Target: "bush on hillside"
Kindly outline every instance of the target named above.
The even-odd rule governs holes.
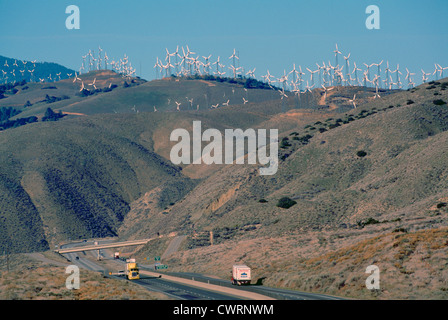
[[[5,121],[14,116],[22,112],[12,107],[1,107],[0,110],[0,121]]]
[[[363,150],[361,150],[357,152],[357,156],[359,157],[363,157],[367,155],[367,153]]]
[[[433,103],[436,105],[445,105],[446,103],[446,102],[440,99],[436,99],[438,100],[434,100]]]
[[[296,204],[297,202],[293,200],[288,197],[284,197],[278,200],[277,207],[288,209],[289,208]]]
[[[56,113],[50,108],[47,108],[47,109],[43,118],[42,117],[42,121],[56,121],[65,116],[60,111]]]

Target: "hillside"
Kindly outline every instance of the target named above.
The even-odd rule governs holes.
[[[233,165],[222,168],[202,182],[183,199],[163,211],[146,204],[144,200],[155,196],[148,194],[133,204],[127,217],[137,220],[145,210],[144,221],[152,221],[143,228],[145,233],[161,230],[189,235],[182,251],[164,260],[176,270],[214,273],[226,278],[228,266],[234,263],[243,262],[255,267],[259,276],[267,276],[267,284],[357,297],[380,298],[416,298],[421,293],[430,298],[446,297],[446,267],[439,258],[446,257],[446,244],[436,239],[446,237],[448,156],[446,147],[448,142],[448,116],[446,86],[446,80],[425,84],[414,89],[371,101],[347,114],[299,127],[285,136],[291,146],[285,145],[285,156],[275,176],[259,176],[255,167]],[[373,263],[383,266],[389,272],[387,286],[380,292],[365,293],[364,268]],[[277,207],[278,200],[286,195],[297,203],[288,209]],[[385,244],[392,238],[404,240],[392,250],[379,246],[372,246],[377,242]],[[399,292],[404,287],[399,283],[403,276],[408,284],[419,286],[411,292]],[[332,275],[327,262],[330,255],[339,256],[332,269],[341,276]],[[428,274],[424,260],[440,267],[437,272]],[[127,236],[128,220],[125,218],[119,233]],[[422,284],[430,282],[433,289],[422,291]],[[153,249],[149,246],[139,253],[145,257]],[[209,231],[213,231],[215,246],[210,246]],[[412,242],[411,250],[406,249],[406,242]],[[355,261],[358,269],[354,269],[350,261]],[[310,264],[315,265],[313,269],[303,267]],[[305,141],[307,135],[313,136]],[[261,248],[254,251],[251,247]]]
[[[341,224],[355,225],[360,221],[381,217],[394,218],[393,214],[400,210],[413,208],[417,211],[426,205],[419,201],[430,201],[431,197],[441,196],[447,186],[443,176],[446,172],[443,165],[446,159],[446,150],[442,147],[446,141],[445,132],[448,128],[448,111],[446,107],[435,105],[432,92],[421,87],[412,93],[404,92],[384,98],[381,102],[372,102],[348,115],[316,122],[311,126],[304,126],[286,135],[290,145],[281,150],[280,154],[285,156],[275,176],[258,176],[255,167],[234,165],[224,167],[203,181],[185,200],[169,209],[173,216],[187,216],[194,212],[204,223],[203,227],[228,227],[253,221],[277,220],[275,230],[284,232],[298,228],[324,228],[328,226],[336,227]],[[299,203],[287,211],[276,207],[277,200],[286,195]],[[204,210],[220,200],[224,204],[213,210]],[[305,135],[312,135],[308,143],[303,145]],[[175,226],[169,218],[171,229],[177,229],[186,226]],[[358,151],[364,151],[367,155],[363,157],[357,155]],[[258,203],[259,199],[266,199],[267,203]],[[410,98],[416,100],[411,104],[407,104]],[[263,121],[259,126],[268,128]],[[241,216],[247,217],[247,221],[242,220]],[[411,171],[410,162],[415,169]],[[232,196],[224,196],[228,192]],[[275,231],[268,228],[269,233]]]
[[[169,197],[175,199],[195,184],[181,174],[181,170],[152,151],[151,131],[151,125],[156,119],[136,119],[134,114],[119,118],[104,115],[99,117],[88,119],[84,117],[56,122],[41,122],[6,130],[0,134],[1,146],[1,163],[2,203],[0,208],[3,219],[1,223],[2,250],[7,249],[15,251],[33,251],[48,248],[48,243],[54,244],[62,240],[115,235],[118,227],[129,209],[129,204],[147,191],[157,186],[170,190]]]
[[[48,62],[39,62],[16,59],[5,57],[0,55],[0,83],[9,83],[25,81],[28,82],[41,82],[42,79],[45,82],[53,82],[69,78],[74,75],[75,71],[56,63]]]
[[[283,133],[313,121],[322,120],[335,112],[321,110],[316,112],[315,107],[307,105],[300,109],[296,109],[294,97],[287,100],[288,112],[282,113],[282,101],[276,91],[263,89],[246,89],[243,84],[197,79],[183,79],[171,78],[148,82],[136,78],[126,79],[112,71],[102,70],[79,76],[82,80],[68,79],[49,84],[31,82],[26,90],[22,85],[16,94],[0,100],[0,106],[18,111],[8,121],[20,120],[26,117],[36,117],[38,121],[1,131],[2,151],[2,182],[5,193],[1,209],[6,220],[2,223],[3,247],[13,251],[29,251],[45,249],[62,240],[117,235],[128,212],[132,203],[149,192],[158,196],[152,204],[157,210],[164,210],[180,200],[198,183],[221,169],[217,166],[193,165],[173,166],[168,159],[172,144],[169,140],[171,130],[181,127],[191,130],[193,120],[201,120],[204,128],[277,128]],[[200,105],[199,110],[184,109],[182,104],[178,113],[172,103],[183,98],[195,101]],[[42,122],[45,111],[50,107],[55,112],[66,116],[58,121]],[[154,226],[141,225],[137,218],[129,224],[138,227],[133,236],[141,234],[147,227],[156,232]],[[222,102],[226,97],[230,105],[214,108],[206,107],[209,103]],[[348,98],[356,88],[339,88],[340,93]],[[79,92],[80,81],[90,88],[88,93]],[[14,233],[18,241],[7,240]],[[311,94],[321,97],[321,92],[317,90]],[[158,112],[152,111],[156,103]],[[15,215],[17,207],[23,208]],[[246,105],[242,97],[250,101]],[[145,106],[151,112],[144,112]],[[19,221],[26,221],[21,227]]]
[[[83,97],[75,96],[74,98],[89,100],[88,106],[93,112],[89,115],[70,114],[58,121],[41,122],[41,111],[48,107],[47,103],[37,103],[11,119],[33,114],[39,117],[38,122],[4,130],[0,134],[2,153],[2,181],[5,196],[0,209],[4,218],[1,224],[2,232],[2,248],[9,251],[31,251],[47,249],[62,240],[115,235],[132,202],[154,188],[159,190],[161,199],[157,206],[163,208],[183,197],[200,180],[194,181],[213,172],[183,174],[180,167],[173,166],[169,160],[170,132],[180,126],[191,127],[193,120],[203,120],[204,126],[221,128],[257,126],[270,117],[259,112],[248,112],[241,118],[241,109],[215,110],[208,112],[187,111],[183,112],[134,112],[120,113],[110,112],[115,107],[95,101],[113,93],[109,91]],[[124,90],[118,96],[124,96],[123,100],[135,98],[136,92],[145,85],[137,82],[132,85],[114,90]],[[56,88],[70,94],[72,80],[64,80],[55,84]],[[106,113],[96,114],[93,106],[105,107]],[[53,108],[55,104],[72,103],[69,98],[50,104]],[[99,73],[94,73],[97,83],[104,81]],[[106,81],[124,81],[120,76]],[[186,82],[188,88],[189,83],[203,85],[201,81]],[[33,94],[42,90],[38,88],[29,92]],[[113,102],[117,96],[105,97]],[[193,86],[190,90],[201,90]],[[19,97],[28,93],[17,93]],[[294,120],[288,126],[294,126]],[[20,207],[20,212],[15,211]]]
[[[428,83],[407,91],[380,91],[381,97],[375,100],[373,88],[351,87],[334,87],[326,96],[321,88],[296,97],[292,93],[283,101],[275,90],[247,88],[242,84],[215,80],[171,78],[147,82],[137,78],[124,78],[114,72],[102,70],[79,76],[82,80],[68,79],[49,84],[37,83],[16,86],[18,92],[0,100],[2,115],[11,120],[35,116],[37,121],[0,131],[1,152],[0,187],[4,196],[0,201],[0,250],[24,252],[45,250],[64,240],[91,237],[119,236],[122,240],[171,233],[187,236],[179,252],[166,258],[173,270],[205,272],[212,269],[220,277],[226,277],[229,263],[242,262],[252,265],[269,284],[344,295],[371,297],[360,292],[355,281],[362,279],[350,265],[354,260],[359,267],[384,260],[392,271],[391,281],[407,274],[405,266],[420,244],[430,248],[425,257],[437,264],[446,253],[444,246],[434,248],[446,228],[448,141],[447,79]],[[192,131],[192,122],[201,120],[203,129],[214,128],[223,131],[228,128],[279,129],[279,169],[274,176],[260,176],[257,165],[172,165],[169,155],[174,142],[169,141],[170,133],[178,127]],[[409,255],[401,256],[400,243],[392,250],[371,245],[375,240],[384,244],[397,235],[416,243]],[[320,277],[328,277],[328,261],[333,254],[345,261],[334,268],[341,275],[324,281]],[[154,243],[143,248],[136,256],[142,258],[168,244]],[[48,107],[65,116],[57,121],[41,121]],[[279,208],[278,203],[284,196],[295,202],[288,208]],[[420,263],[412,263],[415,276],[425,273]],[[387,294],[372,297],[399,296],[393,287]],[[442,280],[445,269],[442,265],[436,276]],[[266,255],[274,257],[272,263],[265,263]],[[82,82],[89,91],[79,91]],[[352,100],[355,94],[357,107],[353,109]],[[212,247],[209,238],[210,230],[214,236]],[[250,253],[252,244],[261,248]]]

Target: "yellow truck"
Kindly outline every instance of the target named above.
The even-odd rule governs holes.
[[[135,261],[135,259],[128,259],[126,265],[126,278],[130,280],[133,280],[140,279],[139,273],[139,269],[137,264]]]

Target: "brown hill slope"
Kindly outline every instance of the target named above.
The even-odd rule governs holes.
[[[174,231],[189,235],[182,251],[164,261],[176,270],[214,273],[226,278],[231,264],[241,262],[254,266],[259,276],[267,276],[270,284],[357,297],[416,298],[420,293],[428,297],[442,298],[446,289],[446,267],[442,261],[446,255],[446,244],[440,241],[446,233],[448,179],[448,115],[446,87],[448,83],[444,81],[426,84],[411,90],[376,99],[348,114],[303,126],[286,136],[291,146],[285,145],[280,154],[287,155],[280,163],[278,172],[273,176],[259,176],[255,167],[237,165],[224,167],[203,181],[182,199],[171,206],[165,211],[147,207],[141,198],[128,215],[138,220],[142,209],[146,209],[144,233]],[[388,270],[386,286],[380,293],[365,292],[365,268],[373,262]],[[288,209],[278,208],[277,203],[284,195],[298,202]],[[403,286],[398,283],[404,279],[417,288],[411,292],[402,293]],[[403,240],[392,249],[387,246],[373,246],[377,242],[384,245],[394,238]],[[435,273],[429,273],[421,259],[440,269]],[[337,255],[343,263],[337,262],[332,269],[330,255]],[[127,236],[126,218],[119,233]],[[213,231],[215,246],[210,246],[209,231]],[[423,284],[430,282],[432,290],[423,290]],[[140,252],[142,256],[152,249],[148,246]],[[407,242],[413,243],[412,251],[407,251]],[[355,260],[358,269],[352,267]],[[328,274],[336,271],[338,276]]]

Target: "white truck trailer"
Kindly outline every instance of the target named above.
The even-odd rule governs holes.
[[[244,265],[233,265],[232,276],[231,281],[233,285],[243,285],[250,284],[251,280],[251,270],[248,266]]]

